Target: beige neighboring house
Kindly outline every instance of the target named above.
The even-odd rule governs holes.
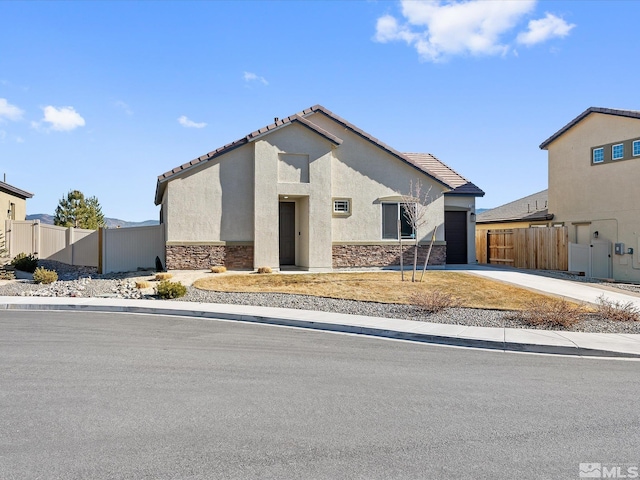
[[[24,221],[26,217],[26,200],[33,197],[33,194],[8,184],[0,181],[0,208],[4,209],[4,213],[2,215],[5,220],[15,220]]]
[[[592,276],[610,278],[626,281],[640,281],[640,111],[635,111],[591,107],[570,122],[541,144],[540,148],[548,151],[548,208],[554,215],[553,222],[568,225],[569,241],[582,247],[582,264],[587,265]],[[571,253],[569,270],[577,268],[571,266]]]
[[[476,232],[493,229],[507,229],[518,228],[541,227],[552,226],[551,221],[554,216],[548,212],[548,189],[543,191],[524,197],[501,206],[478,213],[476,221]]]
[[[161,206],[161,223],[165,227],[167,269],[198,269],[220,264],[233,269],[254,269],[265,265],[275,269],[292,266],[311,271],[322,271],[340,267],[389,266],[399,264],[398,223],[400,219],[408,261],[413,234],[403,215],[402,195],[409,193],[411,182],[422,181],[424,191],[430,189],[429,223],[416,233],[422,245],[428,244],[436,228],[436,241],[430,264],[475,262],[475,198],[484,194],[480,189],[430,154],[399,152],[321,106],[317,105],[283,119],[277,119],[271,124],[163,174],[158,177],[155,204]]]

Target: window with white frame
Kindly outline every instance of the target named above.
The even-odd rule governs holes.
[[[605,148],[602,147],[598,148],[594,148],[593,151],[593,163],[600,163],[604,162],[604,149]]]
[[[635,140],[632,145],[633,155],[634,156],[640,156],[640,140]]]
[[[406,205],[402,203],[382,203],[382,235],[383,239],[398,239],[398,220],[400,220],[400,232],[401,238],[406,239],[415,238],[415,231],[412,226],[409,214],[408,213],[407,208],[415,208],[415,205],[410,204]]]
[[[333,200],[333,213],[337,215],[349,215],[351,212],[351,199],[347,198],[339,198]]]
[[[617,144],[612,146],[612,159],[614,160],[618,160],[624,158],[624,144],[620,143],[622,144]]]

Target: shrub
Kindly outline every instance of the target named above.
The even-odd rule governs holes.
[[[597,298],[597,305],[596,310],[597,314],[607,320],[616,321],[640,321],[640,310],[631,302],[623,303],[619,301],[614,301],[607,299],[603,294]]]
[[[33,279],[35,283],[42,284],[49,284],[58,281],[58,276],[56,272],[51,270],[48,270],[43,267],[37,267],[33,273]]]
[[[432,291],[419,291],[412,294],[409,299],[412,304],[421,309],[429,313],[437,313],[446,309],[458,307],[462,304],[460,299],[448,293],[438,290],[434,290]]]
[[[223,266],[212,266],[211,268],[211,272],[214,273],[225,273],[227,270],[227,268]]]
[[[156,288],[157,294],[160,298],[165,299],[170,299],[177,298],[181,297],[185,295],[187,291],[186,287],[179,282],[172,282],[165,280],[160,282]]]
[[[174,276],[170,273],[166,272],[160,272],[162,273],[157,273],[155,277],[156,280],[168,280],[172,278]]]
[[[268,274],[272,273],[272,269],[269,267],[260,267],[257,269],[257,273],[260,274]]]
[[[571,303],[564,299],[550,299],[530,301],[525,305],[526,309],[516,313],[511,317],[531,326],[543,326],[555,328],[561,327],[568,328],[581,321],[586,312],[584,307]]]
[[[38,259],[30,254],[20,253],[11,261],[11,265],[17,270],[33,273],[36,269],[38,264]]]
[[[137,289],[142,289],[151,287],[151,283],[147,281],[137,281],[136,280],[135,285]]]

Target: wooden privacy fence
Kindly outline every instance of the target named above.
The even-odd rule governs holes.
[[[68,228],[44,224],[37,221],[17,221],[7,220],[5,224],[5,244],[10,259],[21,253],[31,254],[41,259],[54,260],[71,265],[98,267],[100,273],[123,272],[134,271],[140,268],[155,268],[156,255],[165,265],[164,230],[162,225],[143,227],[91,230]]]
[[[568,271],[568,227],[535,227],[528,228],[481,230],[476,232],[476,251],[478,263],[504,265],[512,266],[518,268]]]

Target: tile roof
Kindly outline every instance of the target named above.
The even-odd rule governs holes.
[[[590,107],[559,130],[546,140],[540,144],[540,149],[545,149],[555,140],[590,114],[593,113],[597,113],[640,119],[640,111],[630,110],[625,110],[606,108],[594,107]]]
[[[11,195],[19,197],[23,199],[32,198],[33,194],[8,184],[4,182],[0,181],[0,190]]]
[[[259,138],[276,130],[287,126],[295,122],[313,131],[336,145],[340,145],[342,140],[305,118],[313,113],[322,113],[347,129],[431,177],[451,190],[446,194],[454,194],[478,196],[483,196],[484,192],[472,183],[462,177],[430,154],[405,154],[401,153],[320,105],[315,105],[298,113],[282,119],[278,119],[273,123],[251,133],[246,136],[177,167],[158,176],[155,200],[156,205],[161,203],[164,189],[167,181],[173,177],[204,162],[208,161]],[[413,159],[408,155],[414,155]]]
[[[404,153],[405,156],[422,170],[434,177],[452,189],[446,194],[461,194],[468,195],[483,196],[484,192],[474,184],[466,179],[440,160],[431,154],[427,153]]]
[[[553,218],[553,214],[549,214],[547,206],[548,200],[548,189],[543,191],[527,196],[495,208],[478,214],[476,223],[510,222],[521,221],[534,221],[549,220]]]

